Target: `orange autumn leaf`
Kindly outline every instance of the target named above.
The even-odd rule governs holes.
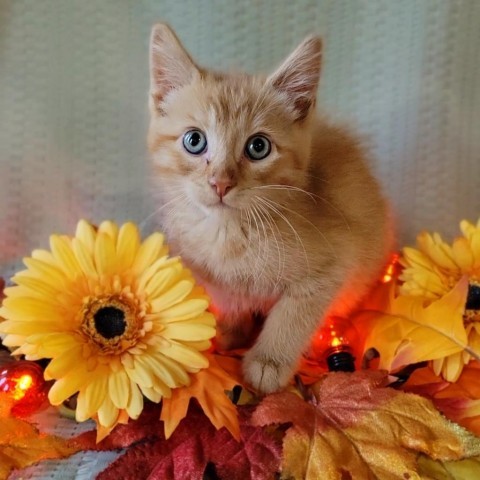
[[[14,417],[10,415],[10,411],[12,404],[8,396],[4,393],[0,393],[0,480],[7,479],[12,470],[25,468],[41,461],[48,459],[52,459],[65,458],[77,452],[79,448],[69,444],[67,440],[58,437],[40,433],[35,427],[26,421]]]
[[[414,363],[442,358],[459,352],[466,351],[473,354],[468,347],[468,341],[463,321],[463,316],[468,288],[468,279],[463,277],[452,290],[441,298],[425,306],[422,298],[410,296],[394,296],[395,284],[391,285],[390,300],[385,312],[373,311],[363,311],[358,314],[356,320],[363,330],[368,332],[364,345],[364,351],[374,347],[380,354],[379,368],[393,372],[404,366]]]
[[[480,439],[444,418],[427,399],[386,387],[388,374],[381,372],[361,371],[352,374],[339,372],[326,374],[312,389],[313,400],[308,402],[289,392],[278,393],[267,396],[252,415],[253,425],[291,424],[285,435],[283,445],[282,477],[298,480],[338,480],[346,478],[363,479],[426,478],[419,475],[418,460],[422,454],[437,461],[447,462],[480,455]],[[480,468],[472,471],[480,476]]]
[[[442,378],[436,375],[430,367],[426,367],[415,370],[403,387],[403,390],[424,396],[432,400],[437,409],[450,419],[461,425],[477,435],[480,435],[480,384],[479,380],[480,372],[480,362],[472,361],[464,368],[460,377],[455,383],[449,383]]]
[[[421,455],[418,461],[420,478],[423,480],[476,480],[480,478],[480,457],[474,457],[468,458],[458,461],[449,461],[445,462],[435,461],[425,456]]]
[[[207,355],[209,362],[209,367],[191,376],[191,385],[172,390],[172,397],[163,399],[162,410],[160,419],[164,422],[165,435],[168,440],[181,421],[186,416],[190,399],[195,398],[213,425],[218,429],[226,427],[235,439],[240,440],[240,431],[236,407],[224,392],[232,390],[235,386],[240,384],[240,379],[230,376],[217,360],[228,363],[229,372],[235,371],[233,364],[236,360],[229,357],[217,357],[213,355]]]

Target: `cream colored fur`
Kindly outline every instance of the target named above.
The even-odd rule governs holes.
[[[261,392],[271,392],[287,385],[313,333],[327,313],[346,316],[378,275],[386,257],[390,240],[386,206],[377,183],[366,166],[366,154],[359,142],[345,129],[331,124],[314,110],[320,69],[321,43],[317,37],[307,38],[270,77],[215,73],[196,66],[167,25],[159,24],[153,28],[151,43],[151,84],[150,99],[151,121],[148,140],[153,162],[153,182],[159,197],[161,224],[175,253],[180,255],[209,293],[219,312],[219,343],[223,347],[237,346],[246,340],[251,332],[253,312],[267,315],[262,331],[244,359],[245,379]],[[261,133],[271,140],[272,150],[267,158],[254,162],[245,157],[245,143],[255,133]],[[209,140],[206,152],[199,156],[190,155],[182,146],[183,134],[192,128],[199,128]],[[221,199],[211,184],[225,180],[232,187]]]

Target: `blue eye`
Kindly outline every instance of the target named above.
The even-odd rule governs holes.
[[[183,137],[183,145],[186,151],[194,155],[199,155],[203,153],[206,149],[207,145],[207,140],[205,134],[201,131],[197,129],[192,129],[185,133]]]
[[[265,158],[270,154],[271,150],[271,143],[265,136],[261,135],[253,135],[247,142],[245,148],[245,153],[247,157],[254,161],[261,160]]]

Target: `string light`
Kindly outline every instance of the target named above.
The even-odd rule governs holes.
[[[48,386],[43,377],[43,370],[37,363],[28,361],[12,361],[0,367],[0,392],[6,393],[14,402],[11,413],[16,416],[27,416],[38,410],[45,402],[47,398]]]
[[[400,267],[399,261],[400,255],[397,253],[393,253],[391,256],[390,261],[385,268],[385,269],[381,278],[381,282],[384,283],[388,283],[393,280],[393,279],[398,273],[398,271]]]
[[[351,372],[355,370],[355,358],[354,354],[358,333],[353,325],[348,319],[339,317],[329,317],[314,339],[312,347],[313,353],[321,363],[325,363],[329,371],[349,371]]]

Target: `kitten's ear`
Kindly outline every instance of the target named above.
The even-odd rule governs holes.
[[[154,26],[152,30],[150,44],[150,92],[154,104],[157,108],[166,95],[173,89],[179,88],[186,85],[191,82],[195,75],[199,75],[199,70],[192,59],[168,25],[159,23]]]
[[[268,81],[276,89],[286,94],[297,114],[297,120],[302,120],[307,116],[311,108],[315,103],[320,74],[322,51],[322,42],[320,37],[314,36],[310,36],[305,39],[287,58],[275,72],[269,76]]]

